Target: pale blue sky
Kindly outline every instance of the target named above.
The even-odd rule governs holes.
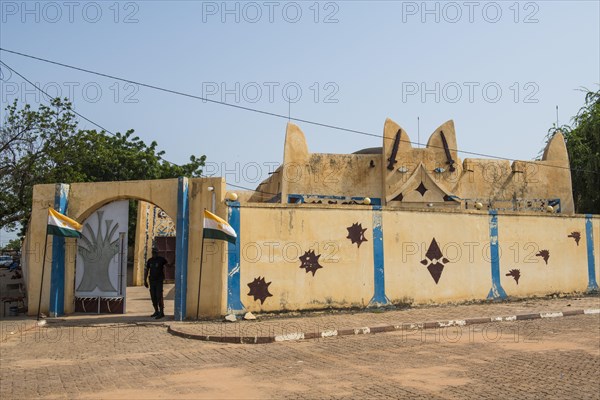
[[[545,135],[556,119],[555,105],[560,106],[560,123],[566,123],[584,102],[578,87],[597,88],[600,81],[600,9],[598,1],[401,2],[397,1],[277,2],[204,2],[198,1],[72,2],[0,1],[0,47],[175,90],[286,115],[289,107],[282,90],[286,84],[292,99],[299,87],[303,94],[290,108],[294,117],[380,134],[387,116],[404,126],[412,140],[417,141],[417,116],[420,120],[421,143],[435,128],[450,118],[455,120],[459,149],[520,159],[533,159],[542,147]],[[207,155],[210,171],[238,185],[253,187],[269,172],[269,163],[281,162],[286,121],[127,84],[1,52],[2,61],[54,94],[58,86],[64,96],[72,92],[77,111],[114,132],[133,128],[145,141],[157,140],[169,160],[183,164],[191,153]],[[306,135],[311,152],[348,153],[364,147],[380,146],[382,140],[299,123]],[[15,97],[30,103],[41,102],[30,87],[25,91],[20,78],[3,69],[2,108]],[[81,127],[94,128],[83,120]],[[430,90],[423,100],[421,90]],[[222,99],[223,88],[230,90]],[[261,176],[255,176],[259,163]]]

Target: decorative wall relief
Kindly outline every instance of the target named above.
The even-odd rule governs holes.
[[[101,298],[100,305],[100,313],[117,313],[119,314],[124,313],[124,297],[116,297],[114,298]]]
[[[426,258],[421,261],[421,264],[425,265],[429,271],[436,284],[438,284],[440,278],[446,263],[451,262],[446,258],[444,257],[435,238],[433,238],[428,249],[426,254]]]
[[[567,237],[573,238],[578,247],[581,236],[580,232],[576,231],[570,233]]]
[[[345,228],[348,230],[348,234],[347,238],[350,239],[352,244],[356,243],[358,248],[363,242],[367,241],[367,240],[364,235],[364,234],[367,229],[368,228],[362,228],[362,224],[357,223],[353,223],[351,227]]]
[[[82,238],[77,239],[77,253],[75,271],[75,298],[89,299],[95,297],[102,299],[93,305],[90,301],[83,301],[79,306],[81,312],[118,312],[125,309],[125,290],[127,283],[127,239],[129,204],[128,200],[113,202],[101,207],[83,222]],[[106,303],[105,299],[109,299],[110,303]]]
[[[100,298],[98,297],[75,297],[75,312],[92,313],[98,313],[99,308],[100,308],[99,304]]]
[[[175,222],[166,214],[166,212],[154,205],[149,205],[154,208],[154,220],[155,218],[154,227],[154,236],[176,236]]]
[[[387,169],[391,171],[395,170],[394,169],[394,166],[397,162],[396,158],[397,156],[400,142],[400,138],[402,131],[400,128],[396,133],[393,146],[391,154],[387,161],[388,161],[388,164]]]
[[[512,269],[505,275],[508,276],[512,276],[518,285],[518,282],[521,275],[520,274],[520,270],[518,269]]]
[[[543,258],[544,262],[545,260],[546,265],[548,264],[548,260],[550,256],[549,251],[550,250],[541,250],[535,255],[542,258]]]
[[[421,196],[424,196],[428,189],[427,189],[423,183],[422,181],[420,184],[415,190],[421,194]]]
[[[305,273],[312,272],[313,277],[318,269],[323,268],[318,262],[320,255],[315,254],[314,249],[306,252],[301,256],[299,258],[301,262],[301,266],[298,268],[303,268],[307,271]]]
[[[109,269],[110,263],[113,258],[119,251],[119,244],[118,235],[115,237],[119,224],[114,224],[112,219],[103,221],[104,210],[96,213],[98,220],[97,230],[95,233],[88,222],[85,224],[83,233],[78,246],[78,252],[83,259],[83,277],[77,289],[79,291],[91,292],[97,287],[104,292],[116,292],[117,290],[110,281],[109,274]],[[102,231],[102,221],[105,225],[104,234]]]
[[[247,284],[250,289],[248,296],[253,296],[255,301],[260,300],[262,305],[267,297],[271,297],[272,295],[268,289],[269,285],[273,282],[265,282],[264,277],[259,277],[254,279],[251,283]]]
[[[440,134],[443,145],[444,150],[447,160],[447,164],[449,165],[449,169],[450,173],[455,171],[455,167],[454,166],[455,162],[452,158],[452,157],[447,140],[443,131],[440,130]]]

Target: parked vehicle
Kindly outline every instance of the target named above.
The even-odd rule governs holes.
[[[13,262],[13,258],[10,256],[6,255],[2,255],[1,257],[0,255],[0,267],[6,267],[10,266]]]

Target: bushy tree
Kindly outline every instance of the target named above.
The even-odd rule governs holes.
[[[158,151],[158,144],[154,141],[148,145],[130,130],[123,134],[119,133],[112,135],[102,131],[78,129],[76,117],[67,99],[53,99],[50,106],[41,105],[36,111],[27,104],[20,109],[16,100],[6,108],[6,118],[0,129],[0,226],[14,231],[19,225],[25,226],[31,212],[32,191],[35,184],[137,180],[172,178],[182,176],[200,176],[205,159],[204,155],[197,157],[192,155],[189,162],[183,165],[175,165],[163,159],[164,151]]]
[[[576,212],[600,214],[600,90],[595,92],[586,89],[585,104],[572,119],[571,125],[550,128],[548,140],[558,131],[562,132],[565,138],[570,163]]]
[[[21,249],[21,240],[19,239],[11,239],[8,244],[5,245],[1,250],[6,252],[11,251],[15,251],[19,252]]]

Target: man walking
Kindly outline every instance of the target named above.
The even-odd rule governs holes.
[[[149,287],[152,303],[155,311],[151,316],[152,318],[159,319],[164,317],[163,283],[165,278],[164,267],[167,263],[166,259],[158,255],[158,249],[155,247],[152,248],[152,257],[147,262],[144,271],[144,285],[147,289]],[[148,282],[148,277],[149,279],[149,285]]]

